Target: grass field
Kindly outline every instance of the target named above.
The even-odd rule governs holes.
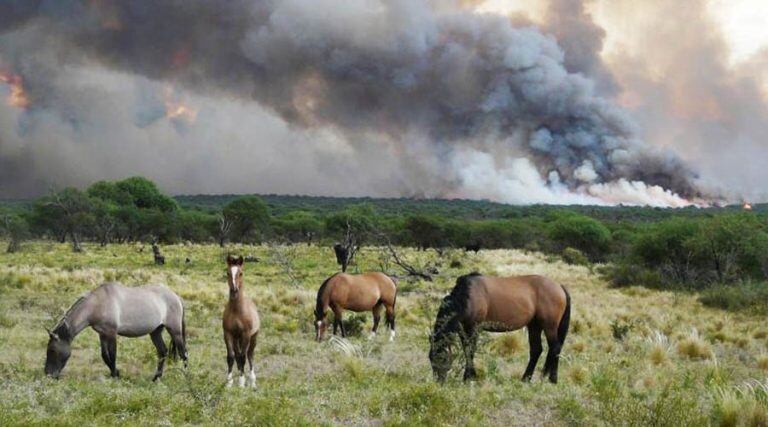
[[[39,242],[27,244],[19,254],[0,254],[0,425],[67,425],[100,424],[163,425],[195,424],[320,425],[705,425],[767,425],[768,421],[768,325],[763,317],[704,308],[693,294],[654,291],[636,287],[613,289],[585,267],[572,266],[535,254],[504,250],[476,254],[402,251],[413,262],[434,261],[442,266],[435,282],[401,282],[397,308],[398,338],[389,344],[384,333],[371,342],[363,334],[349,338],[352,347],[333,342],[314,343],[313,312],[316,289],[337,268],[329,248],[318,247],[216,246],[184,245],[162,247],[168,264],[154,267],[149,249],[140,245],[87,246],[84,254],[72,254],[67,245]],[[481,380],[466,385],[460,381],[461,366],[457,363],[446,386],[435,385],[427,358],[428,336],[440,298],[451,288],[457,276],[474,270],[499,275],[542,273],[568,286],[574,300],[571,331],[563,351],[559,385],[548,384],[538,374],[530,385],[519,380],[527,360],[528,345],[525,331],[502,335],[483,334],[477,360]],[[126,284],[165,283],[186,301],[190,368],[185,372],[180,364],[170,364],[161,383],[151,383],[157,356],[148,337],[118,340],[118,366],[123,378],[113,381],[100,358],[98,336],[88,329],[75,339],[73,354],[59,381],[43,377],[46,337],[44,326],[51,326],[79,295],[106,280],[117,280]],[[259,257],[259,263],[246,263],[245,292],[257,303],[262,319],[262,331],[256,351],[258,389],[224,388],[226,363],[220,320],[227,293],[224,259],[227,252]],[[354,271],[392,269],[380,250],[364,249]],[[366,314],[364,328],[370,328],[370,314]]]

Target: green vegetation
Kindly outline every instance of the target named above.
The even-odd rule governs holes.
[[[398,338],[390,344],[382,334],[370,342],[362,332],[348,339],[315,343],[312,316],[318,284],[337,269],[331,248],[315,245],[186,244],[164,245],[165,266],[154,265],[148,244],[137,242],[109,244],[85,241],[77,254],[68,242],[26,241],[16,253],[0,253],[0,425],[187,425],[373,425],[761,425],[768,417],[768,384],[764,380],[768,362],[768,333],[763,316],[746,311],[724,319],[723,311],[703,306],[695,294],[652,290],[639,287],[614,287],[584,266],[567,264],[549,256],[518,250],[485,250],[477,254],[453,248],[442,252],[399,248],[400,255],[414,265],[437,265],[441,272],[431,281],[400,281],[398,303]],[[529,385],[518,380],[529,357],[525,330],[502,335],[483,333],[476,361],[481,380],[472,385],[462,383],[459,359],[445,386],[435,385],[427,357],[429,332],[440,301],[459,275],[473,270],[502,275],[540,273],[568,286],[573,299],[572,325],[563,352],[560,383],[552,386],[537,375]],[[169,365],[160,384],[151,383],[156,353],[148,337],[118,340],[118,364],[123,378],[112,380],[100,358],[98,336],[88,329],[74,341],[73,354],[59,381],[43,377],[46,336],[43,326],[50,326],[79,295],[106,280],[118,280],[130,285],[165,283],[186,301],[190,365],[186,372],[179,363]],[[259,259],[245,264],[245,292],[256,302],[264,325],[255,354],[258,389],[224,388],[226,366],[220,319],[227,296],[224,259],[229,252]],[[350,271],[383,270],[400,274],[384,247],[362,247]],[[357,331],[371,328],[371,316],[346,314],[345,321]]]
[[[555,206],[512,206],[484,201],[307,197],[303,196],[181,196],[174,198],[162,194],[154,183],[140,176],[115,182],[98,181],[84,191],[68,188],[26,203],[18,202],[0,204],[0,232],[8,241],[7,252],[18,251],[29,238],[69,242],[73,251],[79,252],[84,241],[106,246],[115,243],[158,241],[162,244],[191,243],[217,243],[222,247],[228,242],[251,244],[271,242],[331,245],[340,242],[352,260],[357,247],[390,244],[440,252],[450,249],[522,249],[546,253],[572,264],[591,266],[595,264],[616,287],[640,285],[655,288],[684,290],[714,288],[706,295],[707,301],[722,300],[717,306],[732,309],[746,308],[749,304],[735,302],[751,298],[754,289],[762,289],[768,276],[768,205],[755,205],[752,211],[744,211],[740,207],[667,209],[635,207]]]

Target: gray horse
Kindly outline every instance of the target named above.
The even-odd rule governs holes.
[[[57,379],[71,354],[71,342],[80,332],[89,326],[99,334],[102,358],[109,368],[112,377],[119,377],[119,372],[116,366],[116,346],[117,336],[137,337],[149,334],[157,350],[159,360],[153,382],[162,376],[164,364],[168,351],[162,337],[162,329],[167,329],[171,336],[171,357],[179,355],[184,362],[186,368],[187,361],[184,311],[181,298],[165,286],[159,285],[149,285],[138,287],[126,287],[119,283],[106,283],[80,297],[70,308],[54,328],[48,331],[49,337],[45,366],[45,374]]]

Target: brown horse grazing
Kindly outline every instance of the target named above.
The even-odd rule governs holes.
[[[225,307],[223,318],[224,341],[226,345],[228,370],[227,379],[227,386],[232,386],[232,370],[235,359],[240,372],[239,387],[245,387],[245,378],[244,369],[246,357],[250,368],[249,379],[252,387],[256,386],[256,378],[253,366],[253,353],[255,348],[260,327],[260,319],[255,304],[243,294],[243,257],[235,258],[228,255],[227,262],[227,274],[229,289],[229,299]]]
[[[336,334],[337,328],[341,329],[342,337],[347,336],[342,320],[342,313],[344,309],[357,312],[372,311],[374,322],[370,338],[375,337],[380,319],[381,306],[384,306],[386,311],[386,322],[390,328],[390,342],[395,338],[395,308],[397,289],[395,281],[390,277],[382,273],[375,272],[356,275],[338,273],[325,280],[318,291],[315,315],[316,341],[321,341],[327,326],[325,319],[326,310],[330,307],[334,314],[334,324],[333,333]]]
[[[473,359],[476,350],[478,330],[493,332],[505,332],[527,327],[530,347],[530,359],[522,378],[525,382],[530,380],[542,350],[541,331],[545,334],[549,348],[542,373],[553,383],[557,382],[559,356],[569,328],[571,305],[570,296],[564,287],[543,276],[534,275],[498,278],[483,276],[477,273],[458,277],[455,287],[444,299],[438,312],[430,342],[429,358],[436,378],[439,382],[443,382],[452,363],[451,344],[453,335],[458,334],[464,352],[466,365],[464,375],[465,381],[476,376]]]

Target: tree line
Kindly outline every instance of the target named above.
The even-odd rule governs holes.
[[[666,209],[616,207],[516,207],[480,201],[445,201],[409,202],[405,199],[384,200],[362,199],[333,203],[334,198],[307,198],[284,196],[227,196],[223,200],[210,196],[194,196],[176,199],[162,193],[153,182],[139,176],[117,181],[100,181],[83,190],[68,188],[51,193],[29,203],[0,207],[0,226],[8,242],[8,252],[17,251],[25,239],[36,238],[68,242],[74,251],[81,251],[84,241],[105,244],[142,241],[170,244],[181,242],[216,243],[223,246],[228,242],[252,243],[271,242],[302,244],[345,244],[352,250],[361,246],[390,244],[440,252],[447,248],[478,249],[513,248],[550,253],[576,264],[608,263],[603,272],[617,285],[638,284],[661,287],[674,286],[704,287],[710,284],[731,284],[768,278],[768,223],[766,213],[736,209]]]

